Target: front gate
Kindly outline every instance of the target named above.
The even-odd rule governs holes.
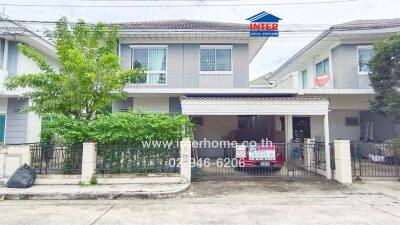
[[[325,150],[324,143],[318,142],[309,144],[300,143],[274,143],[273,146],[275,153],[273,160],[243,160],[243,156],[249,159],[251,152],[260,148],[261,144],[258,144],[252,147],[246,145],[246,152],[239,153],[243,147],[227,148],[193,148],[192,157],[192,178],[195,180],[210,180],[260,178],[274,178],[286,180],[292,180],[298,178],[320,178],[325,170]],[[271,150],[266,147],[265,151]]]
[[[396,178],[400,179],[400,145],[389,143],[351,143],[350,147],[351,151],[352,167],[352,174],[356,179],[360,179],[363,177],[378,177]]]

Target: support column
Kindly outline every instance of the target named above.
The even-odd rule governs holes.
[[[4,181],[10,177],[20,166],[26,163],[28,165],[32,164],[31,163],[31,159],[30,148],[28,145],[24,145],[18,146],[19,145],[11,146],[2,145],[1,147],[0,145],[0,182]]]
[[[307,170],[310,171],[312,170],[314,166],[313,167],[314,157],[314,153],[313,148],[314,150],[315,139],[311,139],[308,138],[304,139],[304,163]]]
[[[335,140],[334,143],[335,166],[335,180],[342,184],[349,185],[352,183],[352,176],[351,163],[350,142],[349,140]]]
[[[328,113],[324,115],[324,134],[325,152],[326,176],[327,179],[332,179],[331,162],[330,155],[329,140],[330,142],[329,131],[329,120]]]
[[[186,183],[190,183],[191,181],[191,140],[190,142],[189,138],[183,138],[181,142],[180,143],[180,152],[181,162],[180,175],[182,179],[182,181]]]
[[[83,143],[82,165],[82,169],[81,182],[84,184],[89,184],[91,179],[95,174],[96,168],[96,160],[97,156],[96,147],[96,143]]]
[[[285,115],[285,133],[286,143],[289,143],[293,138],[293,119],[292,115]]]

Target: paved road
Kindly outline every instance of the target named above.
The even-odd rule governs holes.
[[[93,201],[0,201],[0,224],[55,224],[59,225],[66,224],[177,224],[298,224],[305,225],[320,224],[381,224],[390,225],[400,224],[400,182],[378,182],[358,183],[349,188],[343,187],[335,184],[320,182],[297,182],[259,181],[257,182],[204,182],[194,183],[189,192],[173,199],[148,200],[144,199],[131,200]]]

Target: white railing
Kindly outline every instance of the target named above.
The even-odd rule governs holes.
[[[274,87],[274,88],[279,89],[298,89],[298,78],[297,74],[290,74],[288,75],[277,81],[277,82]]]

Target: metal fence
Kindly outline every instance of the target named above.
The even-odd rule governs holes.
[[[115,144],[98,144],[97,148],[96,174],[110,174],[133,173],[178,173],[180,165],[180,153],[179,148],[175,146],[170,148],[151,148],[143,147],[139,144],[131,143],[119,143]]]
[[[231,179],[235,178],[266,177],[289,179],[301,177],[306,177],[310,178],[319,176],[317,169],[320,168],[325,170],[325,162],[324,143],[308,144],[300,142],[296,143],[274,143],[275,153],[274,160],[244,160],[239,158],[235,148],[193,148],[192,157],[192,165],[193,163],[192,174],[195,179],[204,180],[217,180],[225,178]]]
[[[398,145],[387,143],[351,143],[350,147],[351,149],[352,168],[352,172],[353,176],[357,178],[364,177],[400,177],[400,145]]]
[[[318,142],[316,141],[313,147],[313,149],[315,160],[315,168],[325,171],[326,171],[326,160],[325,153],[326,155],[325,148],[325,143],[323,142]],[[335,168],[334,147],[334,145],[333,143],[329,143],[330,155],[330,157],[332,172]]]
[[[81,174],[82,156],[82,144],[72,145],[58,145],[43,143],[30,143],[31,159],[31,165],[34,169],[36,173],[41,174]]]

